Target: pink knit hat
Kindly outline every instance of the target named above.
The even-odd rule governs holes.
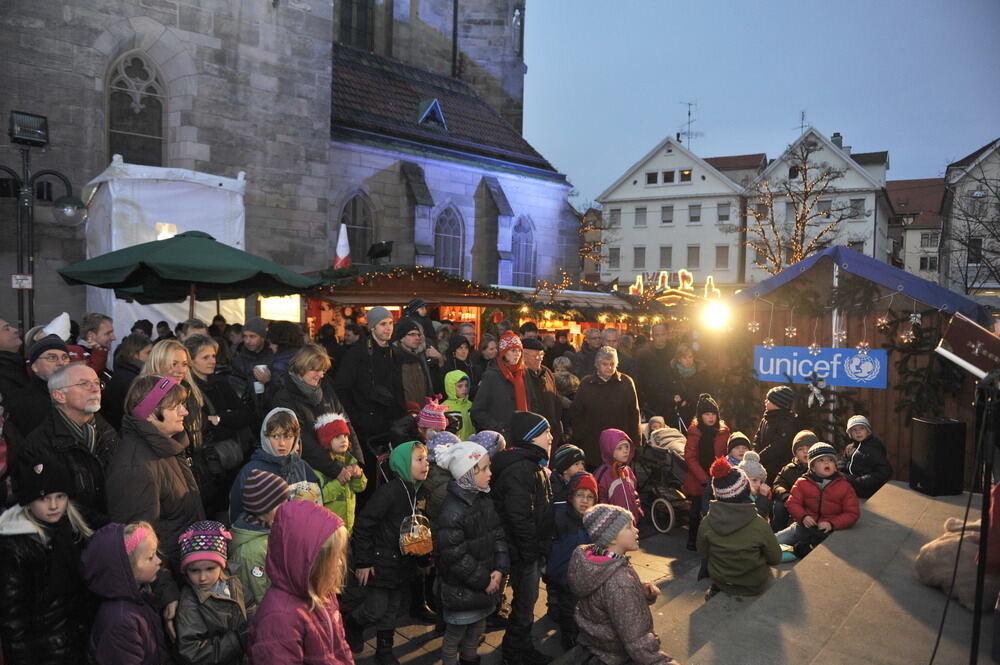
[[[436,399],[428,397],[426,403],[419,413],[417,420],[418,427],[423,428],[429,428],[439,430],[443,430],[448,426],[448,421],[445,414],[447,407],[440,405]]]

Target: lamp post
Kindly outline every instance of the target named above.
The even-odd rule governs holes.
[[[46,117],[11,110],[9,125],[9,136],[12,143],[20,144],[21,162],[21,173],[1,164],[0,169],[10,176],[18,192],[16,239],[17,250],[17,278],[12,279],[12,286],[18,290],[18,326],[23,331],[34,325],[34,186],[41,179],[47,177],[59,179],[65,187],[65,194],[54,202],[54,215],[58,221],[75,225],[85,220],[87,215],[86,207],[82,201],[74,196],[72,186],[68,178],[60,172],[50,169],[45,169],[30,173],[30,147],[44,147],[49,142]]]

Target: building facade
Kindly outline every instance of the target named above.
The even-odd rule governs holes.
[[[936,283],[941,283],[941,265],[940,258],[941,236],[943,222],[941,212],[945,191],[945,180],[941,178],[897,180],[886,181],[886,189],[893,211],[890,223],[890,236],[893,243],[893,264],[915,275]]]

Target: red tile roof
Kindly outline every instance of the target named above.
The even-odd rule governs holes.
[[[917,214],[912,223],[905,228],[911,229],[918,228],[940,228],[942,221],[939,213],[945,192],[945,180],[941,178],[930,178],[926,179],[892,180],[886,182],[886,191],[896,216]]]
[[[554,172],[554,168],[507,122],[466,84],[460,80],[440,75],[358,49],[334,43],[332,51],[333,66],[332,79],[331,122],[334,132],[339,128],[352,129],[529,166]],[[438,99],[447,129],[418,122],[418,109],[431,99]]]
[[[763,153],[756,153],[752,154],[712,157],[704,160],[718,170],[726,170],[749,169],[763,168],[766,164],[766,155]]]

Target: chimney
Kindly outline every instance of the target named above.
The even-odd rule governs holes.
[[[842,136],[840,132],[835,132],[831,138],[833,144],[839,148],[843,148],[843,143]]]
[[[681,142],[681,134],[682,133],[678,132],[676,134],[676,140],[677,142]]]

